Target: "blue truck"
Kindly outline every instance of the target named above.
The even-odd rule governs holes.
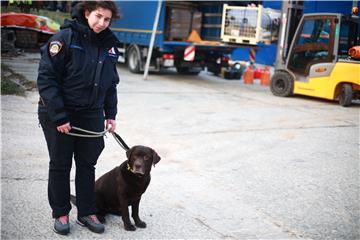
[[[235,44],[223,43],[220,39],[224,4],[228,4],[232,6],[247,6],[253,3],[257,5],[262,3],[265,8],[280,10],[284,1],[162,1],[161,10],[151,62],[151,68],[158,70],[169,67],[175,67],[179,73],[198,73],[205,68],[217,75],[229,65],[230,56],[233,60],[250,61],[250,50],[252,46],[247,46],[243,44]],[[118,20],[112,25],[112,29],[119,40],[119,50],[121,54],[119,61],[126,63],[130,71],[137,73],[143,71],[149,49],[149,45],[154,22],[159,2],[155,1],[115,1],[122,14],[122,18]],[[317,12],[339,12],[346,13],[351,5],[352,1],[304,1],[304,13]],[[274,65],[277,51],[277,45],[275,41],[270,44],[256,44],[256,63],[268,65]],[[187,38],[193,29],[197,30],[202,40],[222,43],[217,45],[187,42]],[[184,61],[184,50],[190,46],[195,46],[195,57],[193,61]]]
[[[161,4],[161,9],[150,65],[150,70],[161,70],[162,68],[175,67],[179,73],[186,74],[196,74],[205,68],[209,71],[215,74],[219,74],[222,68],[228,67],[229,57],[236,46],[229,44],[221,43],[220,36],[223,6],[227,2],[195,1],[163,1]],[[130,71],[136,73],[143,72],[149,50],[149,46],[156,13],[158,9],[159,1],[116,1],[122,17],[113,24],[111,28],[120,42],[118,47],[120,54],[119,61],[126,63]],[[195,47],[195,55],[193,59],[188,60],[184,54],[186,50],[190,46]],[[191,42],[187,41],[190,34],[194,29],[201,39],[201,42]]]

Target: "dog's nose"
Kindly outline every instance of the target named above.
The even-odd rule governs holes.
[[[141,169],[141,165],[139,164],[135,164],[134,166],[135,170],[137,170]]]

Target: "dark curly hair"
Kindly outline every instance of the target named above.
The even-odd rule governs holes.
[[[112,13],[112,20],[117,19],[121,17],[119,10],[116,5],[113,1],[77,1],[73,3],[73,7],[75,7],[75,5],[78,5],[77,8],[82,10],[83,11],[87,10],[87,11],[91,12],[95,10],[100,7],[101,8],[107,9],[111,11]]]

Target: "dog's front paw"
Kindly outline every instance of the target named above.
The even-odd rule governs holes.
[[[126,231],[135,231],[136,229],[137,228],[133,225],[131,224],[128,224],[124,225]]]
[[[136,227],[142,228],[146,228],[147,224],[146,226],[146,223],[140,220],[136,222],[135,223]]]

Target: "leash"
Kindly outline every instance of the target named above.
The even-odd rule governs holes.
[[[74,133],[70,132],[66,133],[68,135],[80,137],[90,137],[88,138],[96,137],[100,137],[105,136],[109,129],[107,129],[101,132],[97,132],[91,131],[84,129],[73,126],[71,126],[71,129],[77,130],[77,131],[86,133],[88,134],[84,134]]]
[[[128,151],[130,149],[123,139],[116,133],[114,132],[112,132],[112,134],[115,139],[120,146],[126,151]]]
[[[71,128],[80,132],[87,133],[85,134],[78,133],[74,133],[70,132],[65,134],[78,137],[90,137],[88,138],[101,137],[106,136],[106,133],[111,129],[109,128],[101,132],[97,132],[91,131],[77,127],[73,126],[71,126]],[[111,134],[119,145],[126,151],[130,149],[123,139],[117,134],[118,133],[113,132]]]

